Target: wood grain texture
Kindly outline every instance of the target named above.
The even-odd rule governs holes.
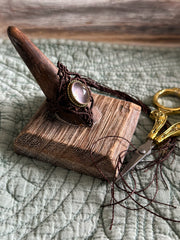
[[[124,140],[115,138],[108,138],[97,142],[93,148],[93,143],[99,139],[106,136],[118,136],[123,137],[130,141],[135,130],[140,113],[140,107],[132,103],[102,95],[97,94],[93,94],[96,105],[102,114],[102,117],[100,122],[96,124],[91,128],[80,126],[70,124],[64,121],[59,121],[56,119],[52,119],[48,117],[46,103],[43,104],[41,108],[15,140],[14,147],[17,153],[22,154],[39,159],[40,160],[47,161],[53,164],[77,171],[83,173],[101,178],[103,177],[99,172],[94,164],[94,160],[100,170],[110,179],[112,179],[115,173],[115,169],[117,162],[118,155],[128,148],[128,143]],[[91,149],[93,153],[93,158],[91,158]]]
[[[34,34],[34,36],[65,38],[88,40],[93,40],[115,42],[125,40],[130,41],[149,40],[149,41],[159,40],[180,42],[180,2],[177,0],[163,0],[159,1],[151,0],[122,0],[118,1],[114,0],[101,0],[93,1],[89,0],[85,1],[81,0],[73,1],[59,0],[49,1],[36,0],[26,1],[20,0],[12,1],[0,0],[1,7],[0,10],[0,18],[1,36],[5,35],[6,29],[8,25],[15,25],[22,29],[25,33]]]

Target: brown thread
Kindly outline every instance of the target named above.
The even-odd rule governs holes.
[[[99,141],[103,139],[110,138],[118,138],[128,142],[130,146],[132,146],[135,151],[136,149],[133,144],[126,139],[122,137],[118,136],[107,136],[99,139],[92,144],[91,153],[91,159],[93,163],[96,167],[104,179],[107,180],[111,187],[111,199],[110,204],[103,205],[105,207],[112,206],[112,217],[110,227],[112,230],[115,209],[115,205],[119,205],[124,208],[131,210],[137,210],[144,209],[154,215],[168,221],[179,222],[178,220],[170,219],[160,215],[146,208],[153,203],[155,203],[174,208],[176,208],[175,206],[165,203],[160,202],[155,200],[158,190],[158,172],[166,188],[167,188],[167,184],[163,176],[162,171],[163,164],[165,160],[167,160],[172,153],[180,149],[176,146],[177,138],[173,137],[169,138],[165,143],[163,143],[155,149],[153,155],[158,153],[158,157],[155,157],[153,161],[149,161],[145,167],[141,168],[134,168],[138,171],[147,171],[155,167],[155,172],[152,179],[148,185],[142,189],[137,191],[136,188],[136,181],[133,175],[133,171],[130,172],[132,178],[134,183],[134,188],[132,189],[127,183],[122,176],[122,181],[123,188],[118,185],[115,181],[115,176],[113,181],[109,181],[109,180],[102,171],[97,165],[98,162],[94,160],[92,156],[92,151],[95,144]],[[98,90],[109,94],[123,100],[129,101],[141,106],[143,112],[149,117],[151,110],[149,107],[136,97],[133,97],[124,92],[118,90],[114,90],[97,82],[90,78],[86,77],[81,77],[78,73],[70,72],[65,66],[58,62],[58,73],[60,81],[58,90],[57,95],[57,102],[50,102],[50,107],[54,108],[54,111],[58,111],[58,107],[63,107],[65,111],[69,111],[80,116],[84,122],[88,126],[92,126],[92,115],[93,97],[91,100],[91,108],[83,108],[79,109],[69,102],[70,102],[66,94],[64,94],[68,84],[71,80],[78,80],[89,86]],[[151,199],[146,196],[144,196],[140,193],[144,193],[153,183],[155,182],[156,189],[154,195]],[[114,194],[115,187],[121,191],[123,191],[128,195],[123,199],[117,201]],[[133,201],[140,207],[136,208],[130,208],[121,204],[126,200],[130,198]],[[122,163],[121,155],[131,150],[127,150],[122,152],[121,152],[117,160],[117,164],[115,169],[115,173],[118,169],[119,175],[121,175],[120,171],[120,167]],[[148,203],[144,206],[137,201],[133,198],[133,194],[135,194],[141,198],[147,199]],[[166,129],[170,124],[168,121],[163,128]]]
[[[136,188],[136,183],[135,179],[133,175],[133,171],[130,172],[132,178],[134,183],[134,188],[132,189],[127,183],[123,176],[122,175],[122,180],[123,188],[113,180],[112,182],[107,179],[99,168],[96,164],[97,164],[97,162],[93,160],[92,156],[91,154],[91,158],[99,171],[101,173],[102,173],[102,177],[106,179],[110,183],[111,189],[111,199],[110,204],[106,204],[102,207],[107,207],[111,206],[112,208],[112,217],[110,227],[110,229],[112,229],[114,217],[115,205],[119,205],[124,208],[135,211],[136,210],[144,209],[158,217],[159,217],[165,220],[176,222],[180,222],[179,220],[176,220],[165,217],[150,210],[147,207],[153,203],[154,203],[174,208],[176,208],[176,206],[169,204],[160,202],[155,200],[156,196],[158,192],[158,180],[159,182],[158,174],[158,170],[162,180],[166,185],[167,187],[167,184],[164,179],[162,173],[162,165],[165,160],[169,157],[170,153],[172,153],[175,148],[175,147],[174,143],[171,143],[171,145],[168,141],[167,143],[161,146],[161,148],[155,150],[158,154],[157,158],[156,158],[144,167],[137,170],[138,171],[142,170],[147,171],[151,169],[155,166],[155,172],[152,178],[152,179],[148,185],[142,189],[137,191]],[[146,196],[142,196],[141,192],[145,194],[145,192],[153,183],[154,181],[155,183],[156,189],[154,195],[151,199]],[[115,187],[121,191],[124,191],[127,195],[126,197],[118,201],[115,197],[114,195]],[[133,201],[140,207],[137,208],[130,208],[122,204],[124,201],[128,199],[129,198]],[[135,151],[136,149],[133,144],[130,143],[127,139],[117,136],[107,136],[100,139],[93,143],[95,146],[97,142],[103,139],[108,138],[119,138],[123,140],[128,141],[131,147],[133,147]],[[137,201],[133,198],[133,194],[135,194],[141,198],[145,199],[149,202],[144,206]],[[120,164],[117,163],[116,169],[115,172],[118,168],[119,172],[119,176],[121,173],[119,167]],[[166,146],[171,147],[171,148],[169,152],[164,151],[168,147]],[[118,163],[122,163],[120,156],[119,157]],[[92,152],[93,150],[93,145],[92,147]],[[162,155],[162,151],[163,149],[163,154]],[[173,141],[174,142],[174,138]]]

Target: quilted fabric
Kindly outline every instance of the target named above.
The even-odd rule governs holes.
[[[98,240],[102,239],[145,240],[180,240],[180,224],[158,218],[144,210],[136,211],[128,210],[119,206],[115,207],[113,229],[109,230],[112,214],[112,207],[101,208],[103,204],[109,203],[111,197],[110,188],[104,181],[61,168],[16,154],[13,150],[13,140],[28,122],[45,98],[39,87],[13,47],[8,40],[1,40],[0,51],[0,240],[6,240],[35,239],[39,240],[62,239],[91,239]],[[56,64],[58,59],[68,67],[68,69],[90,77],[113,88],[130,93],[138,97],[152,107],[152,97],[155,92],[163,88],[180,87],[180,48],[141,47],[104,44],[75,41],[53,40],[35,40],[35,44]],[[168,190],[160,180],[157,200],[177,206],[176,209],[154,203],[149,209],[167,217],[180,220],[180,194],[179,190],[180,182],[180,154],[178,150],[173,162],[172,157],[164,163],[163,174],[168,186]],[[137,146],[144,142],[148,132],[152,126],[152,121],[142,114],[132,142]],[[151,180],[153,175],[153,171],[142,172],[135,175],[138,189],[144,186]],[[145,192],[150,198],[155,190],[155,184]],[[135,204],[128,199],[124,204],[128,207],[136,208]],[[125,194],[116,190],[115,194],[118,199],[122,199]],[[132,185],[132,179],[127,175],[128,184]],[[146,200],[139,199],[141,204],[145,204]],[[179,116],[172,118],[174,122],[178,120]]]

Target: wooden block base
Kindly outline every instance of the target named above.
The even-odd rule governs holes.
[[[115,171],[118,155],[128,148],[128,142],[121,139],[113,138],[108,138],[98,141],[94,146],[93,143],[97,140],[106,136],[119,136],[125,138],[130,141],[135,130],[140,113],[140,107],[132,103],[109,97],[97,94],[93,94],[94,100],[96,106],[102,114],[102,119],[91,128],[77,125],[73,125],[64,121],[60,121],[54,118],[49,118],[46,103],[43,104],[39,110],[22,131],[16,139],[14,145],[15,151],[20,154],[22,154],[55,164],[56,165],[97,177],[102,178],[102,176],[93,162],[96,161],[98,168],[102,171],[104,175],[111,179],[114,177]],[[91,156],[91,151],[93,152],[92,157]]]

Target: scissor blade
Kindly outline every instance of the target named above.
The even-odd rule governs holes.
[[[155,145],[153,142],[153,140],[149,139],[148,138],[147,142],[140,146],[134,153],[132,158],[131,159],[123,169],[120,173],[120,175],[117,179],[116,182],[118,181],[127,173],[132,169],[142,160],[147,156],[150,154],[152,149]]]

